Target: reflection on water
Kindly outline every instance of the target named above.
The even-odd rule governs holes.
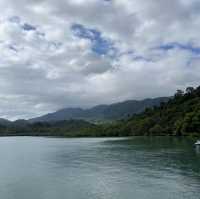
[[[132,199],[134,198],[147,199],[199,199],[200,187],[200,158],[199,149],[195,149],[193,139],[184,138],[160,137],[135,137],[130,139],[96,138],[71,139],[23,137],[19,138],[0,138],[0,168],[0,198],[7,199],[56,199],[66,198],[71,199]]]

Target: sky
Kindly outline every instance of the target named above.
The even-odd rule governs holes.
[[[85,108],[100,104],[107,104],[130,99],[141,99],[162,96],[172,96],[177,89],[183,89],[188,86],[198,86],[200,82],[200,0],[194,0],[64,0],[0,0],[0,117],[13,120],[21,118],[31,118],[66,107],[81,107]]]

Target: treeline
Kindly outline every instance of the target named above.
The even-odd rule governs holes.
[[[200,86],[195,89],[192,87],[188,87],[185,92],[181,90],[177,90],[176,94],[169,101],[165,103],[161,103],[160,107],[147,108],[143,113],[133,116],[129,119],[125,121],[121,121],[114,125],[110,126],[107,130],[110,131],[114,130],[121,134],[125,131],[125,135],[164,135],[187,136],[189,135],[194,136],[200,136]]]
[[[190,135],[193,136],[200,136],[200,86],[196,88],[189,87],[184,91],[178,90],[172,98],[167,102],[162,102],[160,106],[156,106],[152,108],[147,108],[143,113],[134,115],[125,120],[119,120],[112,123],[106,124],[93,124],[86,121],[80,120],[71,120],[52,122],[42,122],[30,123],[25,120],[18,121],[13,123],[0,124],[0,136],[16,136],[20,135],[33,136],[52,136],[75,137],[87,137],[120,136],[148,135],[146,136],[161,135],[186,136]]]
[[[0,136],[55,136],[68,137],[72,137],[76,136],[78,137],[86,135],[87,130],[91,130],[96,128],[96,125],[90,123],[82,120],[69,120],[54,122],[42,122],[30,123],[26,121],[21,121],[16,122],[6,125],[0,125]]]

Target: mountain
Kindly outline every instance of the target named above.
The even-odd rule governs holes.
[[[68,108],[62,109],[53,113],[50,113],[40,117],[35,118],[28,120],[31,122],[40,122],[57,121],[61,120],[78,119],[84,120],[92,122],[107,121],[117,120],[120,119],[127,118],[132,115],[135,114],[141,113],[143,111],[147,108],[155,106],[159,106],[161,102],[165,102],[169,100],[169,98],[167,97],[160,97],[162,98],[146,99],[140,101],[136,100],[131,100],[123,102],[111,104],[112,105],[99,105],[89,109],[73,108]]]
[[[0,126],[7,126],[11,124],[12,122],[6,119],[0,118]]]
[[[128,136],[139,135],[164,135],[187,136],[196,136],[200,137],[200,86],[195,89],[191,87],[188,87],[185,92],[180,90],[178,90],[174,97],[167,102],[162,104],[158,107],[148,108],[142,113],[133,116],[127,120],[123,120],[111,125],[106,127],[102,126],[102,130],[105,134],[121,136],[130,135]]]
[[[17,136],[21,135],[32,136],[52,136],[75,137],[102,137],[109,136],[107,137],[116,136],[155,136],[159,135],[166,136],[196,136],[200,137],[200,86],[195,89],[191,87],[187,88],[185,92],[180,90],[172,97],[164,102],[161,100],[160,106],[153,106],[154,102],[151,99],[143,100],[143,105],[150,104],[152,107],[147,108],[141,113],[135,114],[130,117],[108,123],[94,124],[84,120],[72,119],[68,120],[33,122],[31,123],[24,120],[19,120],[14,122],[10,122],[4,119],[0,119],[0,136],[8,136],[13,135]],[[73,114],[81,111],[82,115],[88,118],[92,116],[100,116],[105,118],[105,112],[107,118],[113,117],[124,116],[123,113],[126,113],[131,110],[130,104],[140,103],[137,101],[128,101],[126,102],[108,105],[97,106],[91,109],[86,110],[80,109],[66,109],[68,110],[72,110],[69,115],[73,116]],[[61,116],[65,116],[65,109],[59,112]],[[123,106],[124,112],[120,112]],[[87,115],[84,115],[84,111],[87,111]],[[139,107],[136,110],[140,111]],[[121,113],[115,115],[114,113]],[[148,103],[152,101],[152,104]]]
[[[13,121],[8,120],[6,119],[0,118],[0,126],[8,127],[12,127],[10,126],[15,127],[22,127],[26,126],[29,122],[27,120],[21,119]]]
[[[30,123],[28,121],[23,119],[18,119],[20,120],[13,121],[10,125],[14,126],[15,127],[24,127],[28,125],[26,124]]]

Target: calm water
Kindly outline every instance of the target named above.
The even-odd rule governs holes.
[[[87,138],[79,139],[46,138],[24,137],[0,138],[0,198],[5,199],[102,199],[200,199],[200,154],[192,145],[194,140],[169,138],[145,138],[140,137],[127,140],[128,139]]]

